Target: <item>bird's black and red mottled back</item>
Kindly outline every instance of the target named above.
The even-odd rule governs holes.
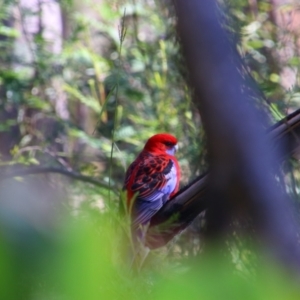
[[[148,140],[143,150],[129,167],[126,173],[124,185],[127,192],[127,204],[129,208],[132,204],[132,221],[134,226],[143,225],[149,222],[151,218],[173,194],[177,192],[179,185],[180,175],[180,171],[178,163],[174,155],[177,148],[177,140],[174,136],[167,134],[157,134]],[[130,202],[134,199],[134,203]]]

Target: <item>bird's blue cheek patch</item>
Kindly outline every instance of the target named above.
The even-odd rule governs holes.
[[[175,156],[176,150],[176,148],[174,147],[170,148],[172,149],[168,149],[167,148],[166,153],[170,155]]]

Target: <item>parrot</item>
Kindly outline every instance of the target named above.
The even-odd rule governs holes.
[[[148,139],[143,149],[134,161],[129,166],[125,175],[124,188],[126,195],[126,205],[130,213],[132,229],[133,234],[138,235],[140,240],[144,240],[140,229],[148,226],[152,217],[172,196],[176,194],[179,188],[180,176],[180,169],[175,154],[178,148],[176,136],[166,133],[160,133],[154,135]]]

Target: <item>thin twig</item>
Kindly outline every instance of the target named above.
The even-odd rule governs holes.
[[[117,76],[116,80],[115,91],[115,103],[114,120],[112,132],[111,147],[110,159],[109,176],[109,188],[111,185],[112,169],[113,151],[114,153],[115,136],[117,119],[118,107],[118,101],[119,83],[120,79],[121,61],[122,48],[123,44],[126,34],[125,20],[126,14],[126,10],[125,8],[124,12],[119,30],[119,36],[120,44],[119,48],[118,67]],[[109,204],[110,202],[110,188],[109,190]]]
[[[89,176],[83,175],[79,173],[57,167],[45,167],[35,166],[25,167],[20,165],[16,166],[0,167],[0,182],[6,179],[16,177],[20,177],[28,175],[48,173],[57,173],[69,177],[73,179],[92,184],[99,187],[107,189],[111,189],[111,187],[107,182],[101,181]]]

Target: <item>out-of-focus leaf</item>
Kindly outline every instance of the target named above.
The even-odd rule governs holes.
[[[94,110],[96,113],[100,113],[101,109],[101,107],[98,100],[88,96],[83,95],[78,89],[67,84],[65,84],[64,87],[65,91],[67,92],[82,103]]]
[[[264,47],[264,42],[260,40],[251,40],[247,42],[247,45],[250,47],[254,49],[259,49],[263,47]]]
[[[19,37],[20,34],[19,31],[13,28],[5,26],[1,25],[3,26],[0,26],[0,35],[2,35],[8,37],[15,38]]]

